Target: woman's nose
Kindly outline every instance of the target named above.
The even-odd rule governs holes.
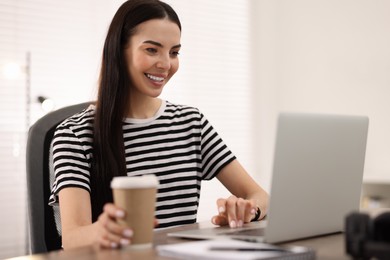
[[[168,70],[171,68],[171,63],[169,55],[160,55],[156,65],[157,67],[157,68],[161,69]]]

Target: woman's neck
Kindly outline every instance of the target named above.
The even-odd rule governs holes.
[[[138,98],[132,98],[131,97],[130,102],[126,115],[127,118],[141,119],[145,119],[153,117],[158,111],[160,109],[162,102],[162,100],[158,98],[154,98],[148,97],[142,98],[136,97]]]

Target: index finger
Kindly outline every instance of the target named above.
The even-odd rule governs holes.
[[[227,200],[222,198],[219,198],[217,201],[217,206],[219,214],[222,215],[226,213],[226,206]]]
[[[125,211],[122,209],[116,206],[112,203],[106,203],[104,206],[103,211],[107,213],[109,217],[114,218],[123,218],[125,215]]]

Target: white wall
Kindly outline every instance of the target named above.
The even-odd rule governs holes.
[[[257,141],[259,153],[263,157],[258,166],[263,174],[268,174],[271,164],[269,151],[273,146],[274,129],[276,113],[280,111],[290,111],[368,115],[370,120],[365,169],[365,179],[390,180],[390,104],[388,100],[390,95],[390,15],[389,17],[390,1],[382,0],[369,1],[363,0],[293,0],[252,1],[256,6],[253,27],[257,49],[254,70],[258,72],[259,81],[255,84],[259,115],[257,124],[260,137]]]

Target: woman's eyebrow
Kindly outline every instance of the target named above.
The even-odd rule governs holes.
[[[162,47],[164,46],[160,43],[155,41],[149,40],[147,40],[142,43],[146,43],[158,46],[158,47]],[[181,44],[177,44],[177,45],[172,46],[172,49],[176,48],[180,48],[181,46]]]

